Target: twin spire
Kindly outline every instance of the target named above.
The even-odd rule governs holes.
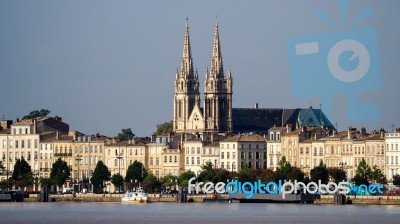
[[[214,35],[212,54],[211,61],[211,67],[209,71],[207,67],[206,76],[209,77],[214,77],[215,79],[220,78],[224,78],[223,66],[221,49],[219,35],[218,21],[216,21]],[[193,63],[191,51],[190,40],[188,18],[186,18],[185,32],[182,59],[181,64],[180,75],[186,78],[195,77],[197,76],[197,71],[195,75],[193,68]]]

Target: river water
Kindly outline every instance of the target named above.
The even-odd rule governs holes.
[[[301,204],[243,204],[235,203],[231,204],[213,203],[187,203],[185,204],[169,203],[129,204],[111,203],[55,202],[41,203],[26,202],[22,203],[0,203],[0,224],[35,223],[79,224],[94,223],[188,223],[192,224],[199,223],[364,223],[400,223],[400,206],[395,206],[387,205],[383,206],[373,205],[323,205]]]

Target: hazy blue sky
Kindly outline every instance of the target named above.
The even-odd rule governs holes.
[[[315,13],[318,9],[325,11],[334,21],[340,22],[338,1],[287,0],[251,1],[103,1],[0,1],[0,116],[14,120],[35,109],[45,108],[51,110],[53,115],[60,115],[69,124],[71,129],[89,133],[99,132],[108,135],[115,135],[123,128],[130,127],[139,136],[152,134],[156,124],[172,119],[173,103],[173,85],[176,69],[180,64],[184,32],[185,18],[189,18],[193,63],[200,73],[201,89],[203,93],[204,73],[210,62],[214,25],[217,16],[219,21],[224,67],[230,66],[234,81],[233,107],[253,107],[257,101],[261,107],[288,108],[307,107],[311,104],[318,108],[321,100],[317,92],[315,98],[299,99],[292,95],[286,42],[289,37],[336,31],[342,29],[372,27],[376,29],[383,86],[379,89],[362,94],[361,98],[380,107],[382,115],[381,120],[376,122],[350,122],[343,118],[344,107],[340,105],[345,95],[336,99],[338,105],[332,123],[338,123],[338,129],[345,129],[350,125],[357,127],[366,126],[368,131],[383,127],[391,130],[391,125],[400,126],[399,116],[400,108],[398,89],[400,79],[398,73],[400,45],[400,1],[395,0],[375,1],[348,1],[347,25],[368,7],[372,6],[373,14],[355,27],[345,26],[331,27],[316,18]],[[319,84],[310,80],[307,89]]]

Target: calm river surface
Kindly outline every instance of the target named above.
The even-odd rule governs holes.
[[[7,223],[13,224],[20,223],[55,223],[59,224],[112,223],[187,223],[193,224],[196,223],[365,223],[399,223],[400,217],[400,206],[351,205],[321,205],[299,204],[250,204],[188,203],[184,204],[168,203],[130,204],[108,203],[82,203],[64,202],[34,203],[27,202],[23,203],[0,203],[0,224]]]

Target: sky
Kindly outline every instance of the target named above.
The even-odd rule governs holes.
[[[383,128],[391,132],[393,124],[399,128],[400,104],[397,97],[400,78],[398,74],[398,55],[400,51],[400,1],[394,0],[377,1],[359,0],[348,1],[345,20],[341,21],[339,1],[318,0],[206,1],[103,1],[99,0],[73,1],[39,1],[0,1],[0,118],[15,120],[36,109],[50,109],[52,115],[61,116],[71,129],[90,134],[99,132],[104,135],[115,136],[123,128],[131,128],[137,136],[148,136],[154,131],[156,124],[172,120],[173,106],[173,87],[176,70],[180,66],[186,18],[188,18],[194,67],[198,69],[202,94],[206,68],[210,66],[214,24],[218,19],[223,60],[226,72],[229,65],[233,78],[233,107],[250,108],[257,102],[261,108],[319,108],[321,103],[324,111],[323,98],[329,96],[329,92],[315,86],[326,85],[327,89],[334,88],[328,83],[323,84],[306,78],[297,86],[292,80],[293,72],[288,54],[288,39],[303,36],[361,29],[369,27],[375,29],[377,51],[371,58],[380,65],[376,75],[382,84],[375,88],[357,92],[357,99],[375,105],[380,111],[379,119],[359,121],[346,118],[346,99],[351,93],[332,95],[332,115],[329,120],[340,130],[345,130],[350,126],[359,128],[366,127],[368,131]],[[355,25],[350,24],[369,7],[373,10],[371,15]],[[336,25],[328,24],[315,15],[317,11],[323,11]],[[315,94],[305,97],[297,92],[299,86],[309,93],[315,90]],[[313,57],[324,58],[328,54],[322,51]],[[317,40],[323,45],[325,40]]]

